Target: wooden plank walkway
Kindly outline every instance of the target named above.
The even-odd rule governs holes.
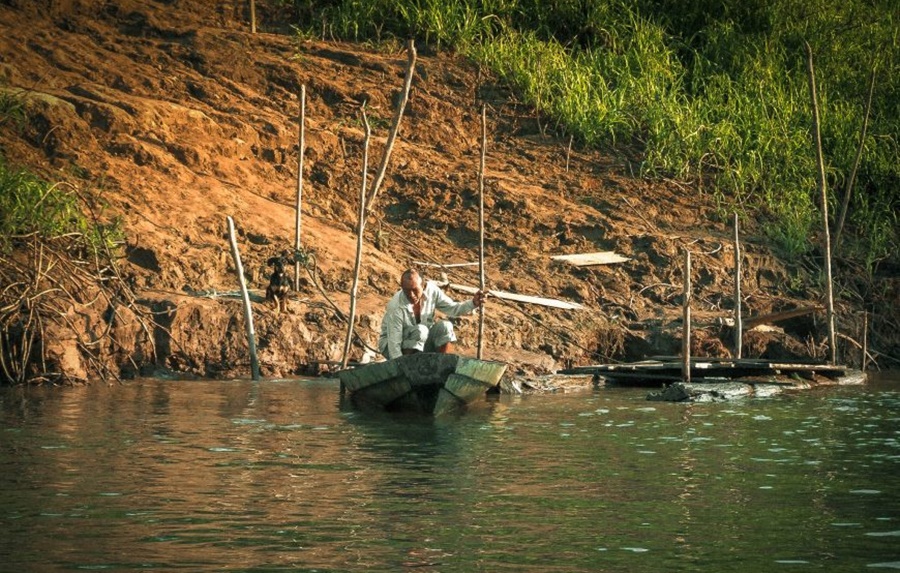
[[[757,376],[787,376],[794,375],[803,378],[810,378],[819,375],[834,379],[844,376],[848,370],[847,366],[799,361],[775,361],[763,359],[742,359],[692,358],[690,362],[691,380],[695,382],[731,380]],[[604,364],[572,367],[558,372],[560,374],[584,375],[591,374],[626,384],[641,385],[650,385],[683,380],[681,359],[677,357],[661,357],[643,361],[620,364]]]

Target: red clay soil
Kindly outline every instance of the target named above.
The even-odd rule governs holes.
[[[116,329],[109,359],[122,375],[247,376],[247,347],[235,273],[226,233],[226,216],[234,217],[244,269],[253,293],[254,322],[264,376],[311,373],[341,358],[346,325],[334,309],[347,312],[353,273],[364,136],[359,107],[364,103],[374,133],[369,152],[369,182],[379,163],[408,60],[402,47],[377,51],[353,44],[302,41],[276,28],[261,2],[261,32],[251,35],[243,2],[122,0],[4,0],[0,5],[0,88],[22,93],[27,102],[27,122],[0,124],[0,144],[8,165],[28,167],[51,180],[65,180],[106,205],[102,217],[121,217],[127,241],[120,267],[142,305],[156,312],[152,340],[142,328]],[[679,352],[684,248],[693,254],[695,352],[718,357],[729,354],[733,259],[731,219],[694,185],[639,177],[638,155],[568,147],[568,139],[491,77],[466,60],[451,54],[420,53],[409,100],[384,183],[366,227],[360,288],[358,335],[374,347],[383,305],[397,287],[400,271],[419,262],[451,264],[478,261],[478,169],[481,145],[480,109],[487,105],[488,129],[485,182],[487,283],[490,289],[577,302],[585,309],[569,310],[489,299],[484,356],[511,361],[520,373],[548,372],[567,364],[587,364]],[[744,315],[758,315],[823,302],[823,293],[805,285],[805,270],[778,259],[765,245],[752,221],[744,223]],[[301,239],[316,280],[307,271],[285,314],[261,300],[269,272],[265,261],[294,244],[301,86],[306,86],[306,138]],[[822,312],[781,325],[787,333],[746,333],[744,356],[825,356]],[[551,260],[551,255],[612,250],[631,259],[624,263],[578,268]],[[474,354],[478,320],[469,317],[459,323],[461,353]],[[55,352],[72,378],[90,378],[90,369],[62,347]],[[453,283],[478,285],[477,267],[453,267],[446,272]],[[858,313],[842,304],[838,325],[856,335]],[[419,265],[431,278],[441,278],[439,269]],[[365,349],[356,342],[350,359],[360,359]],[[856,356],[853,346],[844,343],[846,360]]]

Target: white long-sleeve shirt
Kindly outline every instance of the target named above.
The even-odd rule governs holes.
[[[399,357],[401,353],[401,345],[405,332],[418,327],[418,323],[431,327],[434,323],[434,313],[438,310],[450,317],[457,317],[470,313],[476,308],[472,299],[459,303],[450,298],[437,284],[431,281],[427,281],[423,291],[420,314],[420,321],[416,321],[412,303],[401,289],[389,300],[382,322],[379,344],[379,348],[386,348],[386,357],[390,359]]]

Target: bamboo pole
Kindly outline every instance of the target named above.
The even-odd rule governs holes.
[[[484,182],[485,162],[487,138],[486,115],[486,105],[482,105],[481,118],[482,135],[479,174],[478,178],[479,182],[479,288],[482,293],[486,292],[485,268],[484,255]],[[482,304],[479,310],[479,321],[477,351],[477,358],[482,360],[483,350],[483,338],[485,315],[485,301],[482,297]]]
[[[295,221],[294,290],[299,292],[300,286],[300,263],[298,255],[301,249],[301,229],[303,178],[303,173],[305,149],[305,123],[306,101],[306,87],[304,83],[301,87],[299,138],[298,172],[297,181],[297,189],[295,211]]]
[[[861,369],[862,373],[866,371],[867,361],[868,356],[867,349],[868,318],[868,312],[864,311],[863,331],[862,336],[862,350]]]
[[[683,356],[682,371],[682,376],[685,382],[691,382],[691,352],[690,350],[691,338],[691,255],[689,249],[685,249],[684,291],[683,298],[683,337],[682,352]]]
[[[359,199],[358,218],[358,230],[356,246],[356,254],[353,280],[350,295],[350,307],[347,319],[348,324],[341,361],[341,367],[346,368],[348,363],[350,347],[354,329],[357,301],[357,297],[362,257],[365,215],[366,189],[367,184],[368,152],[371,135],[371,131],[365,110],[365,102],[361,107],[361,114],[365,130],[365,135],[363,147],[362,174],[362,181]]]
[[[819,115],[812,50],[807,41],[806,45],[809,82],[813,115],[814,143],[816,150],[818,169],[818,182],[822,211],[825,246],[825,261],[827,296],[827,315],[828,335],[830,351],[830,364],[836,364],[836,343],[834,311],[833,284],[831,262],[831,251],[828,215],[828,206],[823,153],[822,148]]]
[[[741,271],[741,259],[739,233],[739,218],[737,213],[734,214],[734,264],[735,270],[734,315],[734,357],[741,360],[742,354],[742,332],[743,328],[742,319]]]
[[[870,81],[867,103],[856,156],[852,170],[846,186],[841,209],[835,233],[834,245],[837,251],[839,248],[841,235],[847,213],[851,194],[864,148],[864,146],[871,109],[875,82],[875,68],[873,65]]]
[[[235,264],[241,291],[246,330],[247,333],[250,356],[252,380],[256,381],[260,379],[260,375],[252,314],[249,297],[238,247],[236,240],[234,222],[231,216],[227,216],[228,231],[232,254]]]
[[[251,27],[251,33],[256,35],[256,11],[255,0],[250,0],[250,5]]]
[[[396,137],[399,131],[400,124],[408,99],[415,68],[416,52],[414,41],[410,39],[407,46],[408,58],[407,68],[401,98],[395,112],[391,128],[385,146],[381,161],[366,202],[365,207],[366,214],[371,212],[374,202],[383,182]]]
[[[566,157],[566,172],[569,173],[570,159],[574,138],[574,135],[570,133],[570,137],[567,150]]]

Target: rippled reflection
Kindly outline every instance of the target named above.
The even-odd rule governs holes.
[[[58,389],[20,388],[0,390],[0,514],[4,528],[0,543],[6,570],[353,571],[736,571],[786,569],[851,570],[900,567],[900,489],[896,478],[900,457],[900,385],[896,382],[721,404],[646,403],[644,390],[616,390],[500,399],[466,415],[439,420],[356,413],[341,406],[336,382],[321,380],[213,382],[140,381],[121,386]]]

